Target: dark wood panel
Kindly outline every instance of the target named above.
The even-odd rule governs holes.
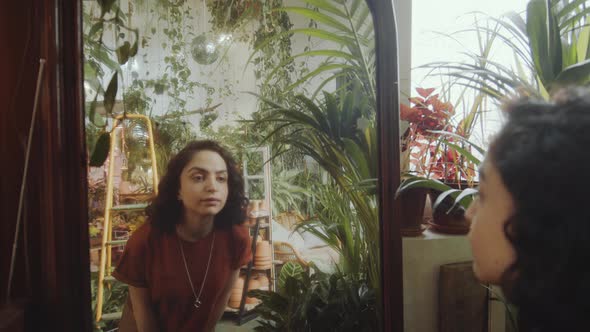
[[[24,155],[23,142],[28,132],[33,102],[33,93],[37,67],[34,54],[39,52],[39,35],[33,32],[32,24],[35,14],[31,0],[21,1],[4,1],[0,3],[0,43],[2,51],[0,55],[0,118],[0,155],[2,159],[1,167],[2,175],[0,181],[1,185],[0,216],[0,265],[1,269],[0,278],[0,296],[3,303],[6,296],[6,288],[16,220],[18,198],[23,171]],[[24,273],[24,264],[19,264],[15,274],[15,282],[14,293],[15,297],[23,297],[27,294]],[[22,246],[19,252],[21,258],[23,254]]]
[[[86,187],[82,114],[81,110],[82,100],[81,49],[80,38],[81,2],[72,0],[4,1],[0,4],[1,40],[3,54],[0,63],[2,99],[6,106],[0,109],[1,119],[0,123],[2,155],[11,161],[3,163],[1,239],[0,253],[2,265],[0,293],[4,302],[7,271],[9,265],[19,191],[24,167],[25,146],[31,117],[39,59],[46,59],[46,64],[30,159],[23,223],[12,294],[13,299],[25,298],[27,331],[53,330],[68,331],[91,331],[90,290],[89,283]],[[26,273],[25,252],[29,258],[30,273]],[[28,274],[32,279],[27,283]]]
[[[379,140],[379,205],[381,244],[382,287],[383,325],[384,331],[403,332],[403,300],[402,241],[400,229],[400,216],[399,201],[394,201],[394,195],[400,181],[399,102],[399,82],[397,26],[392,1],[372,0],[368,2],[373,12],[376,35],[377,71],[377,120]]]

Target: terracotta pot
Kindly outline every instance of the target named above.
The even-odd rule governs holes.
[[[259,289],[264,290],[269,290],[270,288],[270,281],[268,277],[266,275],[260,274],[257,279],[259,283]]]
[[[239,308],[242,296],[244,285],[245,280],[244,276],[240,276],[236,281],[236,282],[232,288],[229,299],[228,306],[232,308]]]
[[[261,200],[259,203],[259,211],[265,211],[263,212],[268,213],[269,209],[268,210],[268,205],[266,201],[267,200]]]
[[[259,284],[258,280],[254,279],[250,279],[249,282],[248,287],[248,291],[252,290],[259,289]],[[246,303],[250,304],[257,303],[258,301],[258,299],[251,297],[246,297]]]
[[[251,215],[253,213],[254,213],[258,212],[259,208],[259,204],[260,204],[259,200],[250,200],[249,205]]]
[[[437,209],[433,211],[433,218],[429,223],[430,229],[438,233],[446,234],[461,235],[468,234],[471,225],[464,215],[465,211],[461,208],[456,207],[448,213],[447,212],[454,204],[453,200],[449,198],[445,198],[437,207]],[[434,203],[441,192],[433,191],[432,190],[430,194]]]
[[[90,238],[90,248],[100,248],[102,244],[102,231],[101,233],[100,231],[99,236],[93,237]]]
[[[96,268],[97,271],[100,264],[100,251],[98,250],[90,250],[90,261],[91,269]]]
[[[270,269],[272,261],[271,252],[271,247],[269,241],[264,240],[256,243],[256,251],[254,259],[254,264],[257,269]]]
[[[402,220],[401,221],[402,225],[401,230],[402,236],[407,236],[411,237],[420,236],[426,228],[423,224],[424,209],[428,190],[427,188],[412,188],[400,194],[397,199],[400,201],[401,213]]]
[[[129,181],[121,181],[119,185],[119,193],[120,195],[124,195],[133,194],[132,185]]]

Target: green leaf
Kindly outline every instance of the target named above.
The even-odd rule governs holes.
[[[104,105],[106,112],[109,116],[112,112],[115,102],[115,100],[118,88],[118,76],[117,72],[115,72],[112,77],[105,93],[104,98]]]
[[[566,68],[559,74],[555,81],[556,84],[560,85],[564,85],[575,84],[582,85],[590,82],[590,59],[577,63]]]
[[[123,64],[127,63],[128,60],[130,56],[131,44],[127,41],[125,41],[123,45],[118,48],[117,48],[116,52],[119,64],[123,65]],[[135,48],[137,48],[137,41],[135,44]]]
[[[109,51],[103,44],[99,44],[96,48],[91,50],[92,56],[93,56],[103,64],[109,68],[111,70],[120,70],[120,67],[118,63],[114,61],[110,58]]]
[[[527,6],[527,30],[529,37],[530,46],[537,73],[544,85],[553,80],[561,70],[562,60],[561,40],[559,31],[555,17],[548,7],[547,1],[543,0],[531,0]]]
[[[116,0],[97,0],[101,8],[101,17],[102,17],[112,9],[112,7]]]
[[[455,198],[455,202],[451,208],[446,212],[449,213],[458,205],[460,204],[463,208],[467,209],[471,203],[473,199],[473,196],[478,194],[478,190],[473,188],[466,188]]]
[[[322,13],[311,9],[300,7],[284,7],[277,10],[298,14],[310,19],[334,28],[346,33],[351,33],[352,31],[346,26],[337,20],[333,18],[328,15]]]
[[[476,144],[470,141],[464,137],[452,132],[435,130],[428,131],[434,134],[439,134],[441,135],[455,138],[467,143],[477,150],[480,154],[484,155],[487,152],[482,148],[480,147]]]
[[[302,266],[298,263],[289,261],[281,269],[278,280],[279,289],[284,289],[287,282],[287,278],[292,277],[290,278],[300,279],[305,272]]]
[[[584,21],[586,25],[588,23],[583,20],[587,20],[587,18],[590,14],[590,7],[588,7],[575,14],[567,19],[563,22],[562,21],[562,26],[565,27],[576,26],[582,24],[583,24]],[[563,29],[567,31],[570,29]]]
[[[452,198],[456,197],[461,190],[457,189],[449,189],[440,193],[435,201],[432,205],[433,212],[434,211],[436,211],[440,204],[449,196],[454,197]]]
[[[104,24],[102,18],[101,20],[93,25],[90,30],[88,34],[87,38],[92,38],[98,31],[103,30],[103,26]]]
[[[111,138],[109,132],[104,132],[98,138],[92,154],[90,160],[89,165],[93,167],[99,167],[103,165],[107,158],[109,153],[110,147],[110,140]]]
[[[97,103],[96,98],[90,103],[89,110],[89,114],[88,116],[90,121],[95,125],[99,127],[104,127],[105,123],[104,119],[101,115],[96,112]]]
[[[578,41],[576,45],[577,49],[577,57],[578,61],[581,61],[590,58],[590,54],[589,50],[590,46],[590,26],[585,26],[580,32],[578,37]]]
[[[353,140],[346,138],[343,139],[345,145],[346,151],[349,157],[355,166],[361,178],[366,179],[371,177],[370,166],[365,154],[360,148]]]
[[[452,188],[438,180],[432,179],[428,179],[420,177],[411,177],[403,181],[397,191],[395,196],[398,196],[405,191],[414,188],[425,188],[432,189],[443,192],[448,190]]]
[[[566,19],[573,13],[575,13],[576,9],[587,2],[587,0],[574,0],[576,1],[572,1],[569,3],[556,13],[557,18],[561,21],[565,20]]]
[[[137,55],[138,49],[138,41],[137,39],[131,47],[129,51],[129,57],[133,57]]]
[[[335,33],[320,29],[308,28],[302,28],[300,29],[294,29],[290,31],[293,33],[301,33],[308,36],[318,38],[323,40],[335,42],[344,46],[354,44],[354,41],[351,37],[341,36]]]
[[[287,87],[283,93],[286,93],[305,82],[306,82],[311,78],[315,77],[324,72],[329,71],[333,71],[339,69],[350,69],[354,67],[348,65],[342,64],[332,63],[334,64],[327,64],[322,66],[307,74],[294,83]]]
[[[322,0],[302,0],[305,2],[310,5],[317,7],[319,9],[335,14],[340,17],[345,18],[347,17],[347,14],[341,10],[331,4],[330,1]]]
[[[452,143],[445,139],[443,139],[443,143],[459,154],[463,156],[469,161],[476,165],[476,166],[480,165],[481,161],[481,160],[476,157],[468,151],[465,149],[461,147],[456,144]]]

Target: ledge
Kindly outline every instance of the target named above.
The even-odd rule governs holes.
[[[465,238],[467,237],[466,233],[465,235],[459,235],[443,234],[436,232],[432,231],[428,229],[424,231],[424,232],[421,236],[413,237],[402,237],[404,242],[407,241],[431,240],[450,239],[456,239]]]

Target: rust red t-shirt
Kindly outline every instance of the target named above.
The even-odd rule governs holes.
[[[198,295],[205,273],[214,233],[215,237],[209,271],[200,297],[201,305],[197,310],[193,305],[195,298],[191,289],[179,245],[179,239],[176,233],[164,234],[152,228],[148,222],[137,229],[127,243],[119,264],[113,273],[114,277],[120,281],[135,287],[148,288],[151,296],[153,312],[157,315],[156,320],[164,332],[201,331],[207,324],[209,319],[216,319],[212,312],[217,301],[221,301],[222,292],[228,281],[231,273],[251,260],[251,242],[247,226],[234,226],[229,229],[216,229],[203,238],[195,242],[181,240],[191,278],[195,291]]]

